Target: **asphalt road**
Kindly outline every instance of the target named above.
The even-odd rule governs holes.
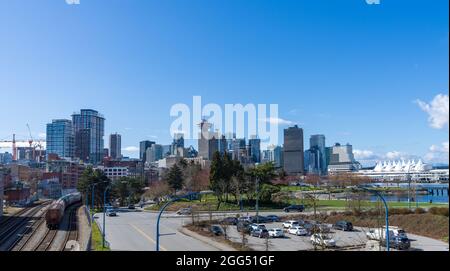
[[[106,240],[110,243],[110,248],[114,251],[156,251],[156,229],[157,213],[143,212],[118,212],[118,217],[110,217],[106,216]],[[184,224],[189,222],[189,218],[177,218],[161,217],[160,231],[161,235],[160,240],[160,251],[216,251],[217,249],[203,242],[180,233],[179,230]],[[103,225],[103,213],[98,213],[96,218],[101,230]]]

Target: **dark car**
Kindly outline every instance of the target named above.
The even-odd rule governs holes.
[[[333,229],[335,229],[345,231],[353,231],[353,226],[351,222],[345,221],[338,221],[333,225]]]
[[[317,233],[329,233],[330,231],[330,229],[327,225],[318,223],[317,221],[305,221],[302,226],[307,230],[309,236],[310,235]]]
[[[235,217],[227,217],[223,219],[222,219],[221,223],[227,225],[237,225],[238,221],[239,220]]]
[[[392,248],[400,250],[406,250],[410,248],[411,246],[410,240],[408,238],[404,237],[399,237],[398,236],[390,238],[389,243],[389,247]],[[384,238],[381,242],[381,244],[382,246],[386,246],[386,241]]]
[[[298,212],[303,212],[305,208],[304,205],[293,205],[286,207],[282,210],[285,212],[293,212],[291,211]]]
[[[269,237],[269,233],[267,229],[261,228],[257,228],[259,229],[256,229],[251,232],[251,236],[262,238],[267,238]]]
[[[216,225],[214,225],[210,227],[210,233],[211,231],[214,235],[219,236],[224,235],[224,231],[223,230],[220,226]]]
[[[249,225],[252,223],[245,221],[239,221],[236,226],[237,227],[237,231],[240,232],[250,233]]]
[[[274,215],[269,215],[265,218],[267,218],[268,222],[280,222],[281,220],[278,216]]]
[[[134,204],[130,204],[129,206],[128,204],[128,209],[133,210],[135,209],[135,205]]]
[[[251,222],[254,223],[267,223],[269,220],[268,221],[267,217],[261,216],[254,216],[251,218]]]

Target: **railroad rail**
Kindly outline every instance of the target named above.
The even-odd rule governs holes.
[[[2,225],[0,229],[0,244],[4,244],[20,231],[24,229],[23,228],[29,221],[33,219],[38,212],[49,204],[48,202],[38,206],[28,209],[23,212],[18,216],[14,216],[14,220],[12,217],[6,221]],[[15,240],[14,243],[18,242],[18,240]]]
[[[35,247],[34,251],[48,251],[52,245],[55,238],[58,232],[58,230],[51,230],[47,228],[43,238],[40,240],[37,246],[38,247]]]
[[[11,252],[12,251],[23,251],[27,246],[37,230],[45,223],[45,213],[44,211],[43,215],[33,222],[33,223],[28,229],[28,231],[23,234],[21,239],[16,240],[10,247]]]
[[[78,222],[77,215],[80,205],[77,205],[71,208],[69,215],[69,219],[67,227],[67,232],[63,245],[61,249],[63,251],[71,251],[72,249],[68,247],[68,243],[71,241],[78,241]]]

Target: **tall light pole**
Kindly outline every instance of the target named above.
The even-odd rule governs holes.
[[[156,251],[160,251],[160,241],[159,243],[160,235],[160,219],[162,215],[162,214],[167,207],[174,202],[175,202],[182,199],[187,199],[191,200],[192,196],[197,195],[208,194],[210,193],[194,192],[193,193],[189,193],[181,197],[177,197],[172,199],[165,204],[164,205],[160,210],[159,214],[158,215],[156,229],[157,227],[156,234]]]
[[[386,201],[382,195],[377,191],[375,190],[371,190],[361,186],[358,186],[358,188],[365,190],[369,192],[373,193],[380,198],[383,203],[385,207],[385,225],[386,231],[385,229],[386,241],[386,248],[389,253],[390,249],[390,244],[389,225],[389,219],[388,206]]]

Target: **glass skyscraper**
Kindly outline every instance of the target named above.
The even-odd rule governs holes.
[[[310,138],[310,159],[309,163],[310,167],[309,169],[310,173],[312,173],[322,175],[326,175],[327,173],[327,162],[326,155],[325,136],[323,135],[312,135]]]
[[[89,162],[96,165],[102,161],[104,154],[104,128],[105,118],[95,110],[89,109],[83,109],[78,113],[72,114],[72,119],[75,136],[75,156],[86,162]]]
[[[47,124],[46,134],[47,150],[47,154],[55,154],[62,158],[74,158],[74,133],[72,121],[64,119],[60,119],[58,120],[53,120],[52,123]]]

